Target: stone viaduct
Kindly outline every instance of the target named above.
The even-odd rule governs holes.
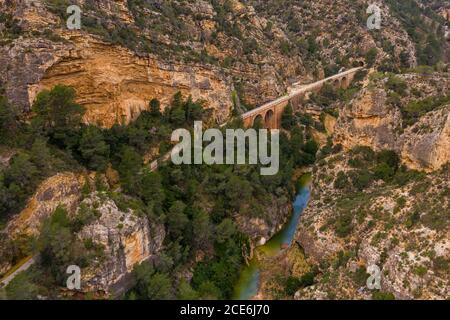
[[[312,92],[319,92],[325,83],[331,83],[336,88],[347,88],[353,79],[356,72],[363,67],[358,67],[340,73],[311,84],[299,86],[298,83],[293,85],[293,87],[288,94],[261,106],[246,113],[241,116],[246,127],[252,127],[256,121],[260,121],[263,126],[268,129],[279,129],[281,125],[281,117],[284,109],[288,104],[290,102],[295,111],[304,99],[307,93]]]
[[[264,127],[268,129],[278,129],[281,125],[281,117],[284,109],[288,104],[290,102],[293,108],[297,108],[305,97],[308,92],[319,92],[325,83],[331,83],[336,88],[347,88],[353,79],[356,72],[364,67],[358,67],[340,73],[308,85],[300,85],[299,83],[295,83],[290,91],[290,93],[275,100],[265,104],[244,114],[241,116],[246,127],[252,127],[256,121],[260,120]],[[172,150],[156,160],[150,163],[150,171],[156,171],[160,164],[170,159]],[[226,123],[221,125],[222,128]]]

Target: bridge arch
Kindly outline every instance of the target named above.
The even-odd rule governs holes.
[[[339,89],[340,87],[340,83],[339,79],[335,79],[333,82],[333,85],[335,89]]]
[[[254,117],[252,125],[254,127],[258,122],[262,127],[264,124],[262,115],[259,114]]]
[[[346,88],[348,87],[348,80],[346,76],[344,76],[341,80],[341,87],[345,89]]]
[[[274,115],[274,111],[271,109],[270,109],[265,113],[264,120],[265,128],[269,128],[270,129],[275,127],[274,122],[275,118]]]

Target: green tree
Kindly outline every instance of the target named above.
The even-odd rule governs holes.
[[[53,161],[54,163],[53,157],[47,145],[47,140],[41,137],[37,137],[34,142],[31,148],[30,153],[30,159],[36,166],[39,171],[43,174],[47,173],[51,170]]]
[[[88,266],[85,254],[85,249],[79,241],[76,241],[71,229],[71,223],[66,210],[62,207],[58,207],[50,217],[42,225],[37,243],[37,247],[40,257],[40,263],[44,268],[48,270],[55,280],[62,285],[66,277],[66,269],[68,265],[77,265],[82,268]]]
[[[286,293],[290,296],[294,295],[300,288],[304,288],[313,285],[315,276],[313,272],[308,272],[304,274],[299,278],[297,278],[292,276],[288,277],[286,281],[285,288]]]
[[[122,187],[123,187],[126,193],[135,194],[138,189],[139,191],[139,177],[138,175],[141,169],[142,165],[142,160],[141,156],[137,153],[133,147],[127,146],[123,146],[120,153],[120,162],[117,169],[120,175]]]
[[[7,187],[5,186],[3,173],[0,170],[0,220],[1,220],[6,217],[7,214],[11,205],[10,197],[10,193]]]
[[[185,279],[182,279],[179,285],[178,290],[177,299],[180,300],[197,300],[199,297],[198,293],[197,293]]]
[[[350,177],[352,181],[353,186],[359,190],[363,190],[369,186],[373,179],[372,175],[367,169],[363,169],[361,170],[355,171],[351,173]]]
[[[315,156],[319,148],[318,144],[312,139],[311,139],[307,141],[303,148],[303,150],[304,152],[312,155]]]
[[[394,75],[390,75],[386,83],[386,87],[391,90],[395,92],[401,96],[405,96],[406,94],[407,85],[405,81],[402,79]]]
[[[201,120],[202,118],[203,111],[203,107],[201,103],[195,102],[192,101],[192,97],[190,96],[184,104],[185,113],[185,117],[186,121],[193,123],[196,120]]]
[[[400,53],[399,59],[400,57],[400,64],[402,68],[409,68],[410,66],[410,57],[408,51],[404,50]]]
[[[366,64],[368,67],[372,67],[374,64],[376,60],[378,53],[378,52],[377,48],[373,47],[374,48],[369,49],[365,56]]]
[[[148,263],[144,262],[134,268],[133,273],[136,283],[133,291],[135,292],[137,297],[141,299],[152,300],[168,300],[173,298],[172,287],[171,281],[167,274],[160,273],[155,271],[152,266]]]
[[[181,126],[185,123],[186,119],[185,116],[185,112],[183,109],[183,108],[178,107],[175,107],[171,108],[169,117],[170,121],[173,125],[180,126]]]
[[[385,163],[394,170],[394,171],[398,169],[400,162],[400,161],[399,157],[395,151],[391,150],[383,150],[376,154],[376,156],[377,162],[381,163]]]
[[[51,90],[45,90],[39,93],[32,107],[33,110],[43,126],[45,130],[52,130],[60,131],[78,128],[81,122],[85,109],[80,105],[74,102],[76,93],[73,88],[62,85],[57,85]]]
[[[143,200],[148,204],[152,203],[157,206],[161,206],[165,198],[164,190],[162,184],[162,179],[160,173],[156,172],[152,172],[148,170],[144,170],[141,180],[140,185],[140,194]]]
[[[352,216],[350,212],[346,212],[344,213],[340,213],[336,221],[335,227],[335,231],[338,236],[343,238],[350,234],[353,229],[352,218]]]
[[[171,281],[168,275],[160,273],[156,273],[149,278],[146,283],[147,284],[146,291],[146,295],[148,299],[153,300],[168,300],[173,299],[172,289],[171,285]]]
[[[216,237],[216,241],[219,243],[224,243],[232,238],[236,233],[236,229],[232,220],[228,218],[226,218],[216,227],[216,231],[215,233]]]
[[[196,211],[192,220],[192,227],[194,236],[193,243],[195,248],[202,249],[206,249],[211,242],[212,236],[212,226],[210,222],[209,216],[206,212],[202,211]]]
[[[202,300],[215,300],[220,298],[221,297],[221,293],[220,289],[216,287],[214,283],[210,281],[206,281],[202,283],[201,283],[198,289],[198,292]]]
[[[374,171],[374,175],[376,179],[380,179],[386,181],[390,180],[394,175],[395,173],[394,169],[391,167],[386,163],[381,163],[377,165],[376,165],[373,170]]]
[[[291,103],[288,103],[288,104],[283,111],[281,119],[281,125],[283,129],[290,130],[295,124],[295,120],[293,110]]]
[[[148,136],[148,130],[147,130],[143,127],[139,127],[135,126],[131,125],[133,126],[128,126],[126,132],[127,136],[128,144],[129,145],[135,148],[140,152],[143,153],[148,150],[148,146],[147,142]]]
[[[185,229],[190,221],[184,212],[186,205],[181,201],[175,201],[170,208],[167,214],[167,219],[168,229],[173,239],[177,239],[183,236]]]
[[[313,55],[320,49],[319,46],[316,41],[316,37],[311,35],[312,36],[308,36],[307,40],[308,46],[308,52],[312,55]]]
[[[225,194],[229,201],[229,205],[233,208],[237,210],[239,209],[241,204],[248,202],[251,196],[252,192],[252,186],[248,181],[241,178],[237,176],[233,175],[229,180],[225,188]]]
[[[161,115],[160,102],[158,99],[154,98],[150,101],[149,105],[150,107],[150,114],[154,117],[160,117]]]
[[[25,271],[27,272],[22,272],[17,275],[8,285],[5,289],[6,293],[8,299],[15,300],[36,300],[39,293],[39,287],[34,283],[33,274],[29,271]]]
[[[81,137],[79,148],[80,153],[87,167],[92,170],[101,171],[105,171],[107,167],[109,160],[110,148],[108,144],[106,144],[104,137],[100,129],[94,126],[88,126],[84,131]]]
[[[11,139],[16,137],[13,136],[17,131],[18,127],[18,123],[16,118],[16,114],[14,110],[10,105],[7,100],[5,96],[0,96],[0,143],[8,145],[11,144]]]
[[[18,196],[21,197],[26,196],[30,191],[34,189],[34,185],[36,184],[38,171],[35,165],[32,163],[29,155],[23,152],[19,152],[12,160],[10,167],[5,171],[5,181],[8,186],[14,185],[18,186],[21,190],[21,194]]]
[[[301,287],[306,287],[310,286],[314,284],[315,275],[314,272],[308,272],[304,274],[300,277],[300,281],[299,283]]]

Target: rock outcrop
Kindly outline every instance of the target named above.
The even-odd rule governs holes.
[[[81,190],[84,180],[83,178],[73,173],[61,173],[47,179],[39,186],[37,191],[29,201],[25,209],[11,220],[6,227],[6,233],[12,237],[23,234],[32,235],[37,235],[42,221],[50,216],[58,206],[63,206],[70,211],[74,211],[77,207],[81,198]]]
[[[103,255],[96,261],[92,262],[92,266],[82,271],[82,286],[84,291],[99,291],[116,294],[125,290],[129,285],[127,277],[135,265],[155,257],[161,249],[165,234],[163,225],[155,224],[151,224],[146,217],[139,217],[130,209],[125,212],[118,209],[114,201],[107,199],[101,199],[95,195],[83,200],[82,204],[92,207],[97,202],[96,209],[100,216],[97,220],[83,227],[78,236],[83,240],[89,239],[103,248]]]
[[[402,162],[412,169],[421,170],[430,172],[442,168],[450,159],[450,131],[449,127],[450,119],[450,105],[446,104],[425,114],[414,124],[406,127],[403,124],[402,110],[413,100],[410,93],[400,100],[402,107],[398,107],[391,102],[388,96],[388,90],[379,84],[371,84],[360,92],[357,97],[342,109],[335,127],[334,142],[342,144],[347,151],[357,145],[369,146],[375,150],[387,149],[394,150],[400,155]],[[429,79],[414,75],[402,75],[401,81],[405,81],[409,90],[420,91],[422,95],[417,101],[427,97],[448,96],[448,75],[435,75]]]
[[[439,110],[433,111],[421,118],[419,122],[412,126],[406,129],[404,133],[400,136],[401,153],[401,157],[408,167],[418,170],[423,169],[430,171],[436,170],[440,168],[450,161],[450,106]]]
[[[253,244],[258,245],[262,245],[272,237],[277,232],[282,228],[292,213],[292,207],[287,196],[281,196],[278,198],[273,197],[264,208],[264,217],[252,217],[242,213],[242,212],[235,214],[235,221],[240,231],[249,236]]]
[[[73,45],[70,51],[52,64],[38,82],[28,87],[29,104],[31,104],[37,93],[44,89],[49,89],[58,84],[65,84],[75,88],[77,92],[78,102],[86,107],[85,121],[104,127],[110,127],[116,123],[126,124],[137,118],[141,111],[148,109],[149,101],[153,98],[157,98],[161,101],[163,108],[169,104],[172,97],[179,90],[186,96],[191,94],[194,100],[206,100],[208,107],[214,109],[217,123],[225,120],[231,108],[231,81],[224,76],[220,76],[218,71],[200,66],[183,64],[165,64],[155,56],[141,57],[137,56],[127,49],[111,45],[86,35],[70,36]]]
[[[337,123],[335,130],[335,142],[342,144],[345,148],[350,149],[354,146],[359,145],[363,145],[370,146],[377,149],[393,149],[396,147],[395,130],[401,123],[401,114],[399,110],[387,104],[387,93],[382,89],[366,89],[361,92],[359,96],[341,111]]]
[[[165,234],[164,225],[150,222],[147,217],[139,216],[130,209],[123,211],[119,210],[114,201],[108,198],[104,194],[100,196],[95,193],[83,200],[81,190],[85,182],[85,176],[69,173],[60,173],[46,180],[42,183],[24,210],[10,221],[4,231],[0,235],[0,250],[4,253],[8,248],[9,240],[24,236],[35,236],[39,235],[41,223],[52,214],[59,205],[66,208],[72,218],[76,217],[81,207],[91,210],[95,210],[97,217],[94,221],[84,226],[77,236],[81,241],[90,241],[101,249],[102,254],[93,261],[89,265],[82,273],[83,290],[87,292],[94,291],[109,294],[121,293],[129,287],[130,273],[135,265],[155,257],[161,249]],[[5,272],[12,267],[10,259],[3,257],[0,261],[0,274]]]
[[[8,77],[5,90],[10,100],[27,108],[32,104],[37,94],[44,89],[50,89],[59,84],[75,87],[79,103],[86,107],[85,121],[104,127],[110,127],[116,123],[128,123],[136,118],[142,110],[148,109],[149,101],[153,98],[160,99],[163,107],[167,106],[174,94],[179,90],[185,95],[191,95],[196,100],[205,100],[219,123],[223,122],[227,117],[232,105],[231,80],[217,71],[200,66],[179,63],[166,64],[154,56],[140,57],[125,48],[109,44],[88,35],[79,35],[65,34],[69,42],[58,44],[42,39],[24,39],[0,50],[0,68],[6,68],[3,73]]]

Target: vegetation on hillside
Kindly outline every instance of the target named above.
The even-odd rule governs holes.
[[[145,111],[130,125],[116,125],[109,129],[102,129],[82,123],[83,108],[74,102],[74,90],[64,86],[57,86],[51,90],[40,92],[33,106],[34,116],[29,124],[16,117],[2,117],[1,130],[12,139],[3,142],[18,151],[7,168],[2,171],[2,191],[1,214],[4,219],[19,211],[42,179],[62,170],[86,171],[91,170],[101,173],[110,165],[119,172],[121,190],[112,190],[97,183],[96,189],[115,201],[119,208],[131,208],[135,213],[164,224],[167,231],[163,252],[156,263],[137,267],[135,273],[136,285],[125,297],[144,299],[186,297],[213,298],[230,298],[243,260],[242,252],[248,250],[248,237],[240,232],[234,220],[236,214],[270,220],[265,208],[271,206],[275,196],[282,206],[291,201],[293,187],[290,183],[293,167],[314,163],[317,147],[297,118],[287,112],[284,117],[290,117],[292,135],[281,134],[280,171],[276,176],[259,176],[260,166],[236,165],[188,165],[178,166],[168,163],[162,166],[158,172],[150,172],[143,162],[143,156],[151,149],[157,147],[161,155],[170,149],[169,138],[173,129],[183,127],[192,130],[193,121],[203,118],[203,104],[182,97],[180,93],[174,96],[171,105],[161,112],[159,101],[154,99],[149,102],[149,111]],[[59,208],[42,226],[36,249],[43,258],[37,269],[46,274],[45,281],[33,281],[33,285],[42,293],[49,286],[61,285],[61,272],[69,261],[76,261],[81,266],[88,266],[94,256],[101,255],[101,249],[92,244],[75,241],[77,233],[85,223],[95,218],[95,214],[81,210],[76,219],[68,218],[64,208]],[[189,265],[194,265],[192,282],[182,281],[172,275],[182,272]],[[230,124],[230,128],[244,128],[239,117]],[[8,114],[10,106],[3,102],[0,114]],[[17,257],[32,253],[31,249],[17,252]],[[194,258],[200,254],[205,256],[198,264]],[[86,190],[85,195],[92,191]]]

